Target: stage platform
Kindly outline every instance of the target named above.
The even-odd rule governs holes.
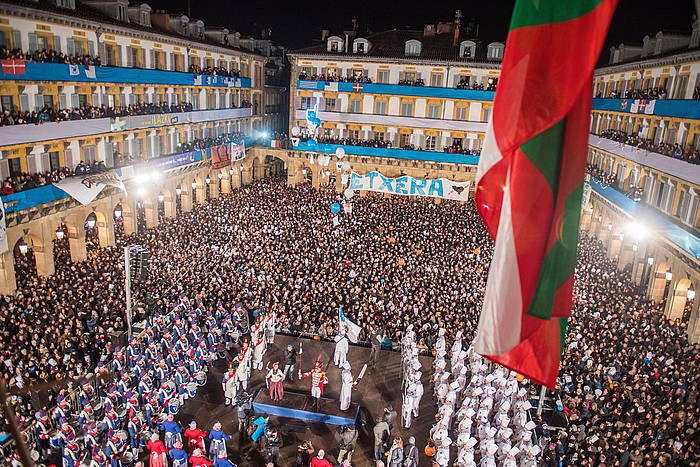
[[[338,399],[321,397],[320,411],[313,411],[313,401],[310,394],[292,390],[285,390],[283,399],[279,401],[271,401],[268,390],[262,388],[257,394],[253,402],[253,408],[256,414],[266,414],[312,422],[316,422],[340,426],[345,425],[355,425],[360,405],[354,402],[346,412],[340,411]]]

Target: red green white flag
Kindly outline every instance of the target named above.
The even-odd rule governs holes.
[[[479,165],[475,198],[477,208],[496,243],[477,332],[476,351],[542,385],[554,387],[571,307],[592,91],[592,77],[617,0],[516,0],[491,119]]]

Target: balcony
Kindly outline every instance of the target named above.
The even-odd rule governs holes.
[[[16,69],[14,74],[8,74],[0,73],[0,80],[21,81],[54,81],[100,83],[162,85],[205,86],[232,88],[251,88],[251,79],[247,77],[229,77],[188,73],[182,72],[107,66],[86,67],[82,65],[72,66],[67,64],[24,61],[24,66]]]
[[[652,152],[591,134],[589,136],[589,146],[621,157],[636,163],[640,165],[652,168],[664,173],[668,174],[696,185],[700,185],[700,171],[696,165],[664,155]]]
[[[689,254],[693,258],[700,259],[700,239],[692,233],[682,228],[673,222],[664,215],[656,212],[640,203],[629,198],[622,193],[611,187],[601,183],[591,176],[590,184],[593,191],[632,217],[640,221],[649,226],[650,230],[661,235],[667,240]]]
[[[319,152],[327,154],[335,154],[338,148],[342,148],[346,154],[371,157],[376,157],[402,159],[431,162],[440,163],[450,163],[475,166],[478,165],[479,157],[480,156],[432,151],[409,150],[394,148],[384,148],[359,146],[317,143],[306,141],[294,146],[294,150]]]
[[[44,123],[39,125],[29,124],[0,127],[0,144],[5,146],[61,139],[66,139],[113,132],[165,126],[249,117],[252,115],[252,107],[243,108],[223,109],[173,113],[141,115],[119,117]]]
[[[371,94],[375,94],[437,98],[461,99],[465,100],[482,101],[493,101],[495,93],[494,91],[450,88],[444,87],[408,86],[389,84],[362,83],[342,82],[329,82],[319,81],[297,80],[297,90],[304,90],[334,92],[357,92]]]
[[[592,109],[599,111],[622,112],[634,114],[650,115],[691,119],[700,119],[700,102],[697,100],[673,100],[669,99],[659,100],[629,99],[603,98],[593,98]]]
[[[487,129],[487,123],[470,121],[426,118],[420,117],[407,117],[395,115],[388,115],[342,112],[337,112],[319,111],[318,116],[321,121],[354,124],[376,125],[402,127],[425,128],[447,131],[453,131],[479,133],[485,133]],[[294,116],[296,120],[306,120],[306,110],[296,110]]]

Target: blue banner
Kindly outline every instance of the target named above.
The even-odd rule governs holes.
[[[45,203],[49,203],[58,200],[69,197],[67,193],[53,185],[48,185],[8,195],[3,195],[2,200],[4,204],[6,213],[10,213],[25,210]]]
[[[672,100],[668,99],[662,100],[630,99],[593,98],[592,110],[621,112],[644,115],[651,115],[664,116],[693,119],[700,119],[700,101],[696,100]]]
[[[371,94],[379,94],[424,97],[447,98],[472,100],[481,101],[492,101],[496,92],[492,91],[420,86],[405,86],[389,84],[360,83],[340,82],[333,82],[298,80],[297,84],[297,88],[301,90],[306,90],[338,92],[361,92]]]
[[[107,66],[87,67],[80,65],[74,65],[25,61],[14,61],[14,63],[21,62],[25,66],[4,67],[6,72],[0,72],[0,80],[25,81],[52,81],[149,84],[226,87],[235,88],[251,88],[251,79],[247,77],[234,78],[221,76],[203,75],[182,72]]]
[[[306,141],[294,146],[294,150],[310,151],[319,152],[327,154],[334,154],[338,148],[343,148],[347,154],[376,157],[392,158],[436,162],[451,163],[478,166],[479,156],[453,153],[426,151],[408,150],[393,148],[384,148],[329,144],[315,143],[311,141]]]
[[[471,183],[467,181],[458,182],[443,178],[429,179],[418,178],[407,175],[395,178],[386,177],[377,171],[373,171],[363,175],[353,172],[350,177],[349,189],[353,190],[370,191],[397,195],[412,196],[422,196],[443,198],[461,201],[468,201]]]

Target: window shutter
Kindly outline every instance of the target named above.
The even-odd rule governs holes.
[[[102,65],[107,65],[107,58],[106,45],[102,43],[98,43],[98,56],[100,57]]]
[[[23,48],[22,43],[21,31],[12,31],[12,44],[13,48],[17,48],[21,49]]]
[[[29,45],[28,50],[30,53],[36,51],[38,47],[38,40],[36,34],[32,33],[28,33],[29,41]]]
[[[4,158],[0,160],[0,179],[5,179],[9,177],[10,176],[9,165],[8,160]]]
[[[124,48],[120,45],[116,45],[117,54],[114,61],[116,66],[121,66],[123,62],[122,48]]]
[[[74,55],[74,51],[75,47],[74,48],[74,43],[73,39],[67,38],[66,41],[66,54],[69,55]]]
[[[129,67],[133,67],[134,65],[133,61],[132,48],[129,46],[125,46],[126,56],[126,66]]]
[[[100,106],[101,104],[100,98],[100,94],[98,93],[93,93],[92,96],[92,105],[95,106]]]
[[[44,96],[40,94],[37,94],[35,97],[35,107],[37,111],[41,110],[43,108],[44,104]]]
[[[54,35],[53,40],[53,47],[55,51],[60,53],[62,51],[61,44],[61,39],[59,35]]]
[[[19,96],[20,104],[20,109],[23,111],[31,110],[29,108],[29,102],[28,95],[26,94],[20,94]]]
[[[30,174],[38,173],[39,171],[38,163],[36,155],[29,153],[26,158],[27,160],[28,170]]]
[[[141,68],[148,68],[146,62],[146,53],[145,49],[141,48],[140,51],[141,64]],[[151,63],[153,63],[152,60]]]
[[[88,54],[92,57],[96,56],[95,55],[95,43],[92,41],[88,41]]]
[[[150,61],[149,66],[150,68],[155,69],[157,68],[156,63],[155,51],[154,49],[150,49],[149,53],[149,57]]]
[[[72,94],[71,97],[71,105],[74,109],[75,108],[79,107],[79,98],[78,94]]]
[[[59,108],[61,109],[65,109],[67,106],[67,99],[65,94],[63,93],[59,93]]]

